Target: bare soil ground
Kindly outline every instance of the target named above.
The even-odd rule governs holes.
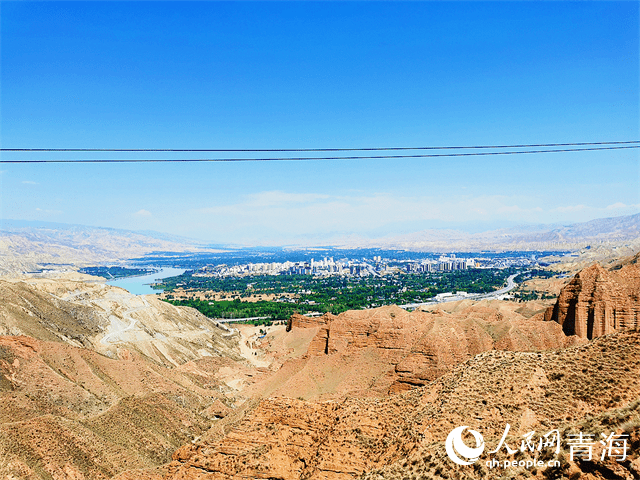
[[[546,352],[522,352],[488,351],[454,367],[450,372],[422,387],[400,394],[374,399],[365,399],[355,396],[340,401],[308,402],[284,397],[266,398],[249,406],[242,417],[229,418],[194,444],[179,449],[167,469],[167,480],[218,478],[342,479],[365,478],[370,480],[528,478],[544,479],[581,478],[592,480],[631,479],[640,475],[640,332],[622,332],[599,338],[587,344]],[[503,434],[507,423],[512,427],[505,441],[516,449],[529,431],[542,435],[552,429],[558,429],[562,442],[557,467],[489,471],[483,460],[472,466],[457,466],[447,456],[444,446],[448,433],[455,427],[466,425],[482,434],[488,447],[495,448]],[[595,446],[593,462],[570,461],[566,439],[579,432],[594,434],[616,432],[629,435],[628,459],[624,462],[608,459],[600,460],[602,445]],[[501,460],[532,460],[537,453],[526,450],[510,456],[503,448],[496,456]],[[550,450],[543,459],[556,458]]]

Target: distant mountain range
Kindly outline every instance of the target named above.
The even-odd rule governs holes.
[[[202,246],[189,239],[153,232],[145,232],[45,222],[33,222],[17,220],[1,220],[0,225],[0,274],[10,274],[37,271],[47,268],[53,269],[68,266],[80,266],[120,262],[156,251],[167,251],[180,252],[201,250]]]
[[[131,237],[133,235],[141,235],[159,240],[182,244],[199,244],[200,242],[190,238],[164,233],[147,230],[141,231],[135,231],[105,227],[100,227],[88,226],[77,224],[69,224],[56,222],[34,221],[9,219],[5,220],[0,220],[0,233],[5,232],[24,232],[35,229],[43,231],[55,231],[84,232],[89,233],[94,232],[110,232],[117,236]]]
[[[0,220],[0,274],[25,272],[63,265],[80,266],[120,262],[153,252],[166,251],[176,252],[217,251],[221,248],[239,248],[231,245],[211,248],[195,240],[163,233],[147,231],[136,231],[56,223],[15,220]],[[521,226],[475,233],[446,229],[433,229],[407,234],[371,239],[356,235],[323,241],[321,245],[342,248],[365,248],[398,249],[413,251],[445,252],[450,251],[468,252],[488,250],[576,250],[589,246],[603,248],[619,245],[626,245],[632,248],[640,248],[640,214],[600,219],[565,226],[551,225]],[[298,246],[302,248],[320,244],[309,238]]]
[[[402,249],[414,251],[470,251],[493,250],[548,250],[565,249],[570,250],[582,248],[589,245],[614,244],[640,241],[640,213],[634,215],[597,219],[586,222],[562,226],[554,225],[528,225],[475,233],[469,233],[457,230],[425,230],[405,235],[391,236],[370,240],[346,238],[337,245],[352,248],[356,246],[365,246],[369,248]]]

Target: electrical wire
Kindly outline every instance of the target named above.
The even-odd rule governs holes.
[[[450,150],[473,149],[530,148],[574,146],[589,146],[635,144],[640,144],[640,140],[632,141],[592,142],[564,143],[532,144],[497,145],[455,146],[434,146],[412,147],[376,147],[354,148],[310,148],[288,149],[284,148],[278,149],[151,149],[125,149],[91,148],[0,148],[0,151],[13,152],[326,152],[349,151],[389,151],[412,150]]]
[[[632,149],[640,148],[640,145],[628,145],[624,146],[599,147],[587,148],[511,151],[487,152],[455,153],[431,154],[400,155],[362,156],[311,157],[286,157],[264,158],[193,158],[181,159],[177,158],[159,159],[56,159],[4,160],[0,159],[0,163],[19,163],[23,164],[30,163],[164,163],[197,162],[256,162],[279,161],[316,161],[339,160],[364,160],[387,159],[428,158],[486,156],[534,154],[549,153],[574,152],[609,150]],[[129,152],[139,150],[122,150]]]

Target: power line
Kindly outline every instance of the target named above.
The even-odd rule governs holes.
[[[567,149],[536,150],[516,151],[484,152],[431,154],[401,155],[361,156],[317,157],[289,157],[267,158],[215,158],[181,159],[172,158],[168,159],[49,159],[15,160],[0,160],[0,163],[115,163],[144,163],[199,162],[245,162],[288,161],[347,160],[391,159],[453,157],[510,155],[571,152],[629,149],[638,149],[640,145],[628,145],[626,146],[602,147]],[[138,151],[136,150],[122,150],[126,151]],[[623,143],[633,143],[631,142],[619,142]]]
[[[616,145],[633,144],[640,144],[640,140],[633,141],[593,142],[565,143],[531,144],[497,145],[455,146],[434,146],[412,147],[377,147],[355,148],[323,148],[277,149],[114,149],[92,148],[0,148],[0,151],[13,152],[325,152],[348,151],[388,151],[411,150],[441,150],[482,149],[523,148],[574,146]]]

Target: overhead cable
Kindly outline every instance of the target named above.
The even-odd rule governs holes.
[[[190,158],[182,159],[178,158],[132,159],[32,159],[10,160],[0,160],[0,163],[19,163],[23,164],[30,163],[164,163],[197,162],[257,162],[280,161],[359,160],[392,159],[427,158],[450,157],[462,157],[508,155],[538,154],[547,153],[576,152],[629,149],[638,149],[640,145],[629,145],[625,146],[600,147],[586,148],[535,150],[461,153],[426,154],[404,155],[357,156],[316,157],[287,157],[265,158]]]
[[[475,149],[531,148],[575,146],[592,146],[613,145],[640,144],[640,140],[632,141],[592,142],[564,143],[530,144],[496,145],[454,146],[433,146],[411,147],[375,147],[353,148],[295,148],[289,149],[285,148],[273,149],[162,149],[158,148],[136,149],[114,148],[0,148],[0,151],[13,152],[326,152],[349,151],[389,151],[412,150],[450,150]]]

